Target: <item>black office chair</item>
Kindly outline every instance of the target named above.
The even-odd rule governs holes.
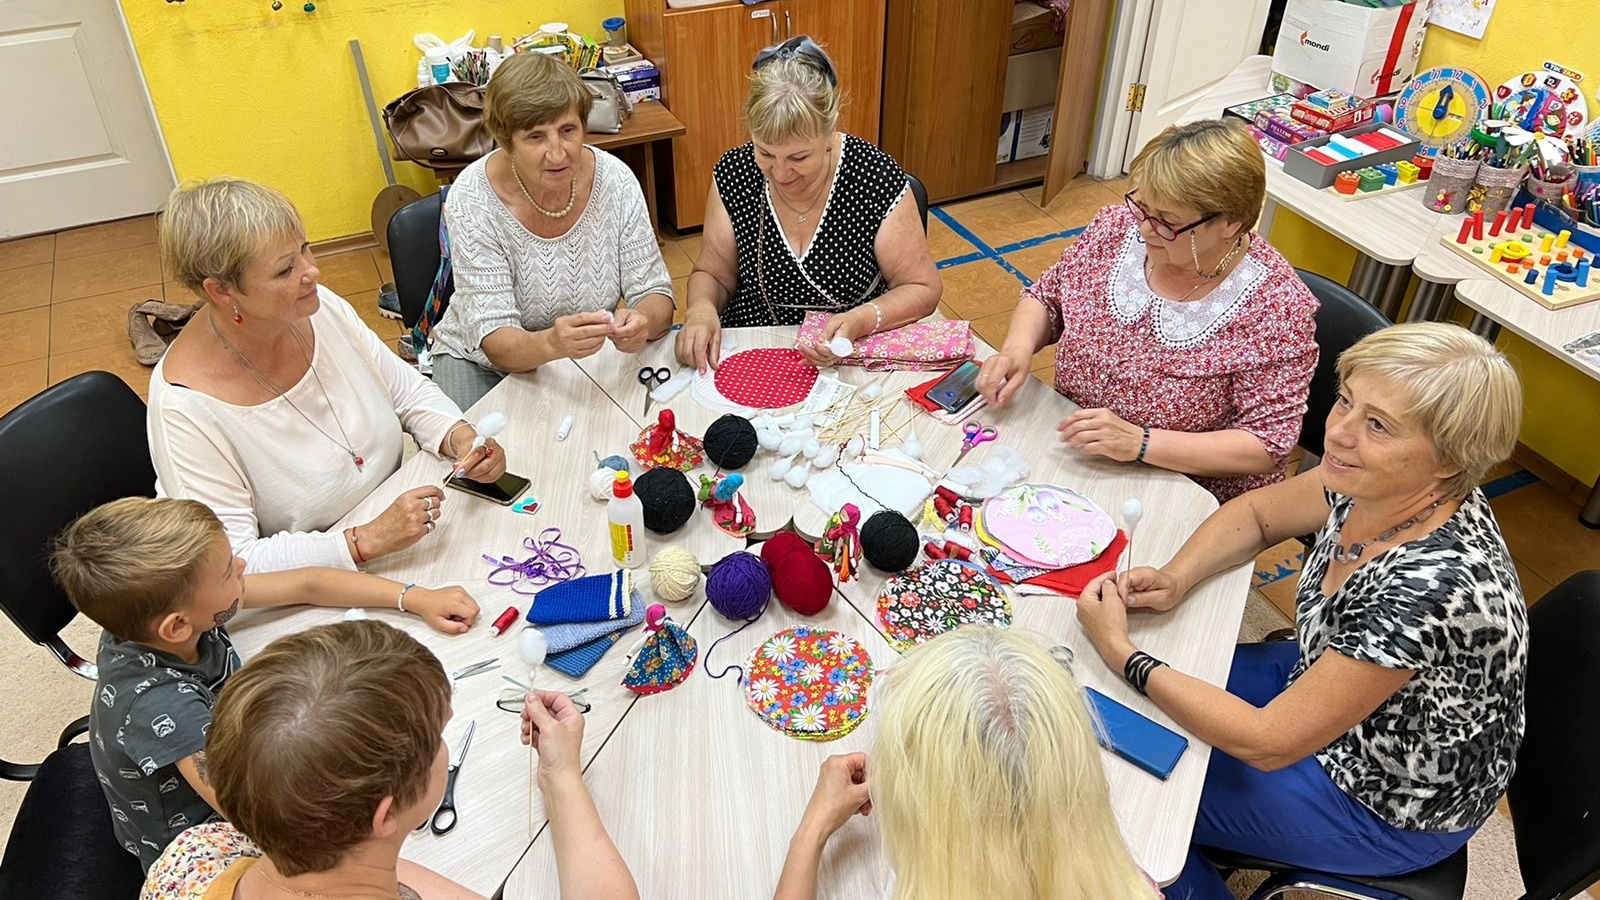
[[[30,782],[16,816],[0,862],[0,900],[80,900],[93,897],[108,900],[135,900],[145,879],[138,858],[121,846],[114,833],[106,799],[94,770],[88,744],[69,742],[86,727],[81,719],[62,734],[59,746],[39,766],[17,767],[7,763],[0,777]],[[28,779],[14,777],[17,768],[35,770]]]
[[[1365,336],[1394,324],[1370,303],[1349,288],[1315,273],[1296,268],[1297,273],[1321,304],[1316,317],[1316,340],[1320,350],[1318,364],[1309,386],[1308,407],[1302,423],[1299,444],[1306,452],[1320,458],[1324,450],[1326,419],[1337,397],[1338,385],[1336,362],[1342,352]],[[1302,464],[1302,470],[1310,467]]]
[[[917,177],[907,171],[906,175],[909,186],[917,205],[923,229],[926,234],[928,224],[928,216],[929,202],[926,188]]]
[[[1592,650],[1600,641],[1600,569],[1575,573],[1529,608],[1529,658],[1525,691],[1525,731],[1508,797],[1520,871],[1526,890],[1521,900],[1567,900],[1600,880],[1600,813],[1600,769],[1593,764],[1594,748],[1600,740],[1600,718],[1592,700],[1600,688],[1600,655]],[[1330,875],[1210,849],[1205,854],[1221,868],[1266,870],[1272,873],[1250,900],[1270,900],[1290,891],[1314,890],[1340,897],[1383,900],[1460,900],[1465,890],[1468,848],[1431,867],[1403,876],[1375,878]]]
[[[387,230],[390,256],[403,323],[408,330],[414,327],[420,317],[441,262],[438,233],[442,214],[443,193],[436,193],[412,202],[404,207],[391,218]],[[453,291],[453,279],[447,281],[440,311],[441,316]]]
[[[0,484],[6,484],[9,504],[19,514],[0,517],[0,608],[30,640],[50,650],[68,669],[92,681],[96,676],[95,666],[71,650],[59,634],[77,613],[53,578],[46,563],[53,538],[81,514],[107,501],[128,496],[154,496],[155,475],[148,450],[145,403],[119,378],[107,372],[93,371],[70,378],[32,397],[0,419]]]

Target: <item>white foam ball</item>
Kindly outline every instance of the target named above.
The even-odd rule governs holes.
[[[828,347],[834,356],[842,358],[850,356],[853,352],[854,348],[850,339],[842,335],[837,335],[829,341]]]
[[[790,456],[799,453],[804,446],[806,440],[803,436],[795,435],[790,435],[783,438],[779,445],[778,451],[781,455]]]
[[[783,480],[793,466],[793,458],[785,457],[773,462],[768,471],[771,479],[775,481]]]
[[[836,448],[830,446],[825,452],[821,452],[813,461],[813,465],[819,468],[827,468],[832,466],[835,462],[837,458],[838,452]]]
[[[845,446],[845,457],[850,458],[859,457],[863,451],[865,446],[865,442],[859,435],[850,439]]]
[[[819,441],[813,437],[806,440],[802,450],[804,456],[808,459],[813,460],[817,458],[821,452],[821,446]]]
[[[782,434],[775,429],[763,429],[757,431],[757,438],[758,444],[763,450],[773,451],[777,450],[782,440]]]
[[[543,664],[548,653],[548,642],[546,636],[538,629],[530,626],[523,629],[520,634],[518,641],[519,653],[523,661],[531,668]]]
[[[809,466],[803,466],[792,467],[786,474],[784,480],[788,485],[794,488],[802,488],[808,481],[810,471]]]
[[[1125,522],[1129,528],[1135,527],[1142,518],[1144,512],[1142,502],[1137,498],[1129,498],[1122,504],[1122,514]]]

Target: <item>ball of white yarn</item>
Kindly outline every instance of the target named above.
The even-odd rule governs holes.
[[[591,473],[588,484],[590,496],[594,499],[604,501],[612,497],[617,471],[607,467],[599,467]]]
[[[650,564],[649,571],[652,588],[659,599],[671,603],[680,603],[689,599],[695,592],[701,577],[700,565],[692,553],[683,547],[674,545],[664,548],[655,555]]]

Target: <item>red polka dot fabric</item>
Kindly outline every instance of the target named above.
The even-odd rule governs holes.
[[[729,401],[744,407],[763,409],[785,407],[799,403],[808,396],[818,377],[818,369],[806,363],[799,351],[791,348],[763,348],[739,352],[722,361],[716,371],[714,381],[718,392]]]

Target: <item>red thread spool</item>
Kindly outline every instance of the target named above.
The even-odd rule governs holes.
[[[936,495],[933,500],[936,513],[941,520],[947,523],[951,521],[955,514],[952,504],[946,500],[941,496]]]
[[[963,501],[961,496],[949,488],[941,485],[934,489],[935,495],[944,499],[945,501],[953,506]]]
[[[927,541],[924,545],[924,552],[928,559],[933,560],[938,560],[946,557],[945,553],[934,541]]]
[[[516,606],[509,607],[495,620],[490,629],[493,636],[499,636],[505,632],[516,621],[519,616],[519,612]]]
[[[960,508],[959,515],[959,526],[962,531],[971,531],[973,526],[973,508],[969,505],[964,505]]]
[[[947,557],[965,561],[971,559],[971,550],[952,541],[947,541],[944,546],[943,550]]]

